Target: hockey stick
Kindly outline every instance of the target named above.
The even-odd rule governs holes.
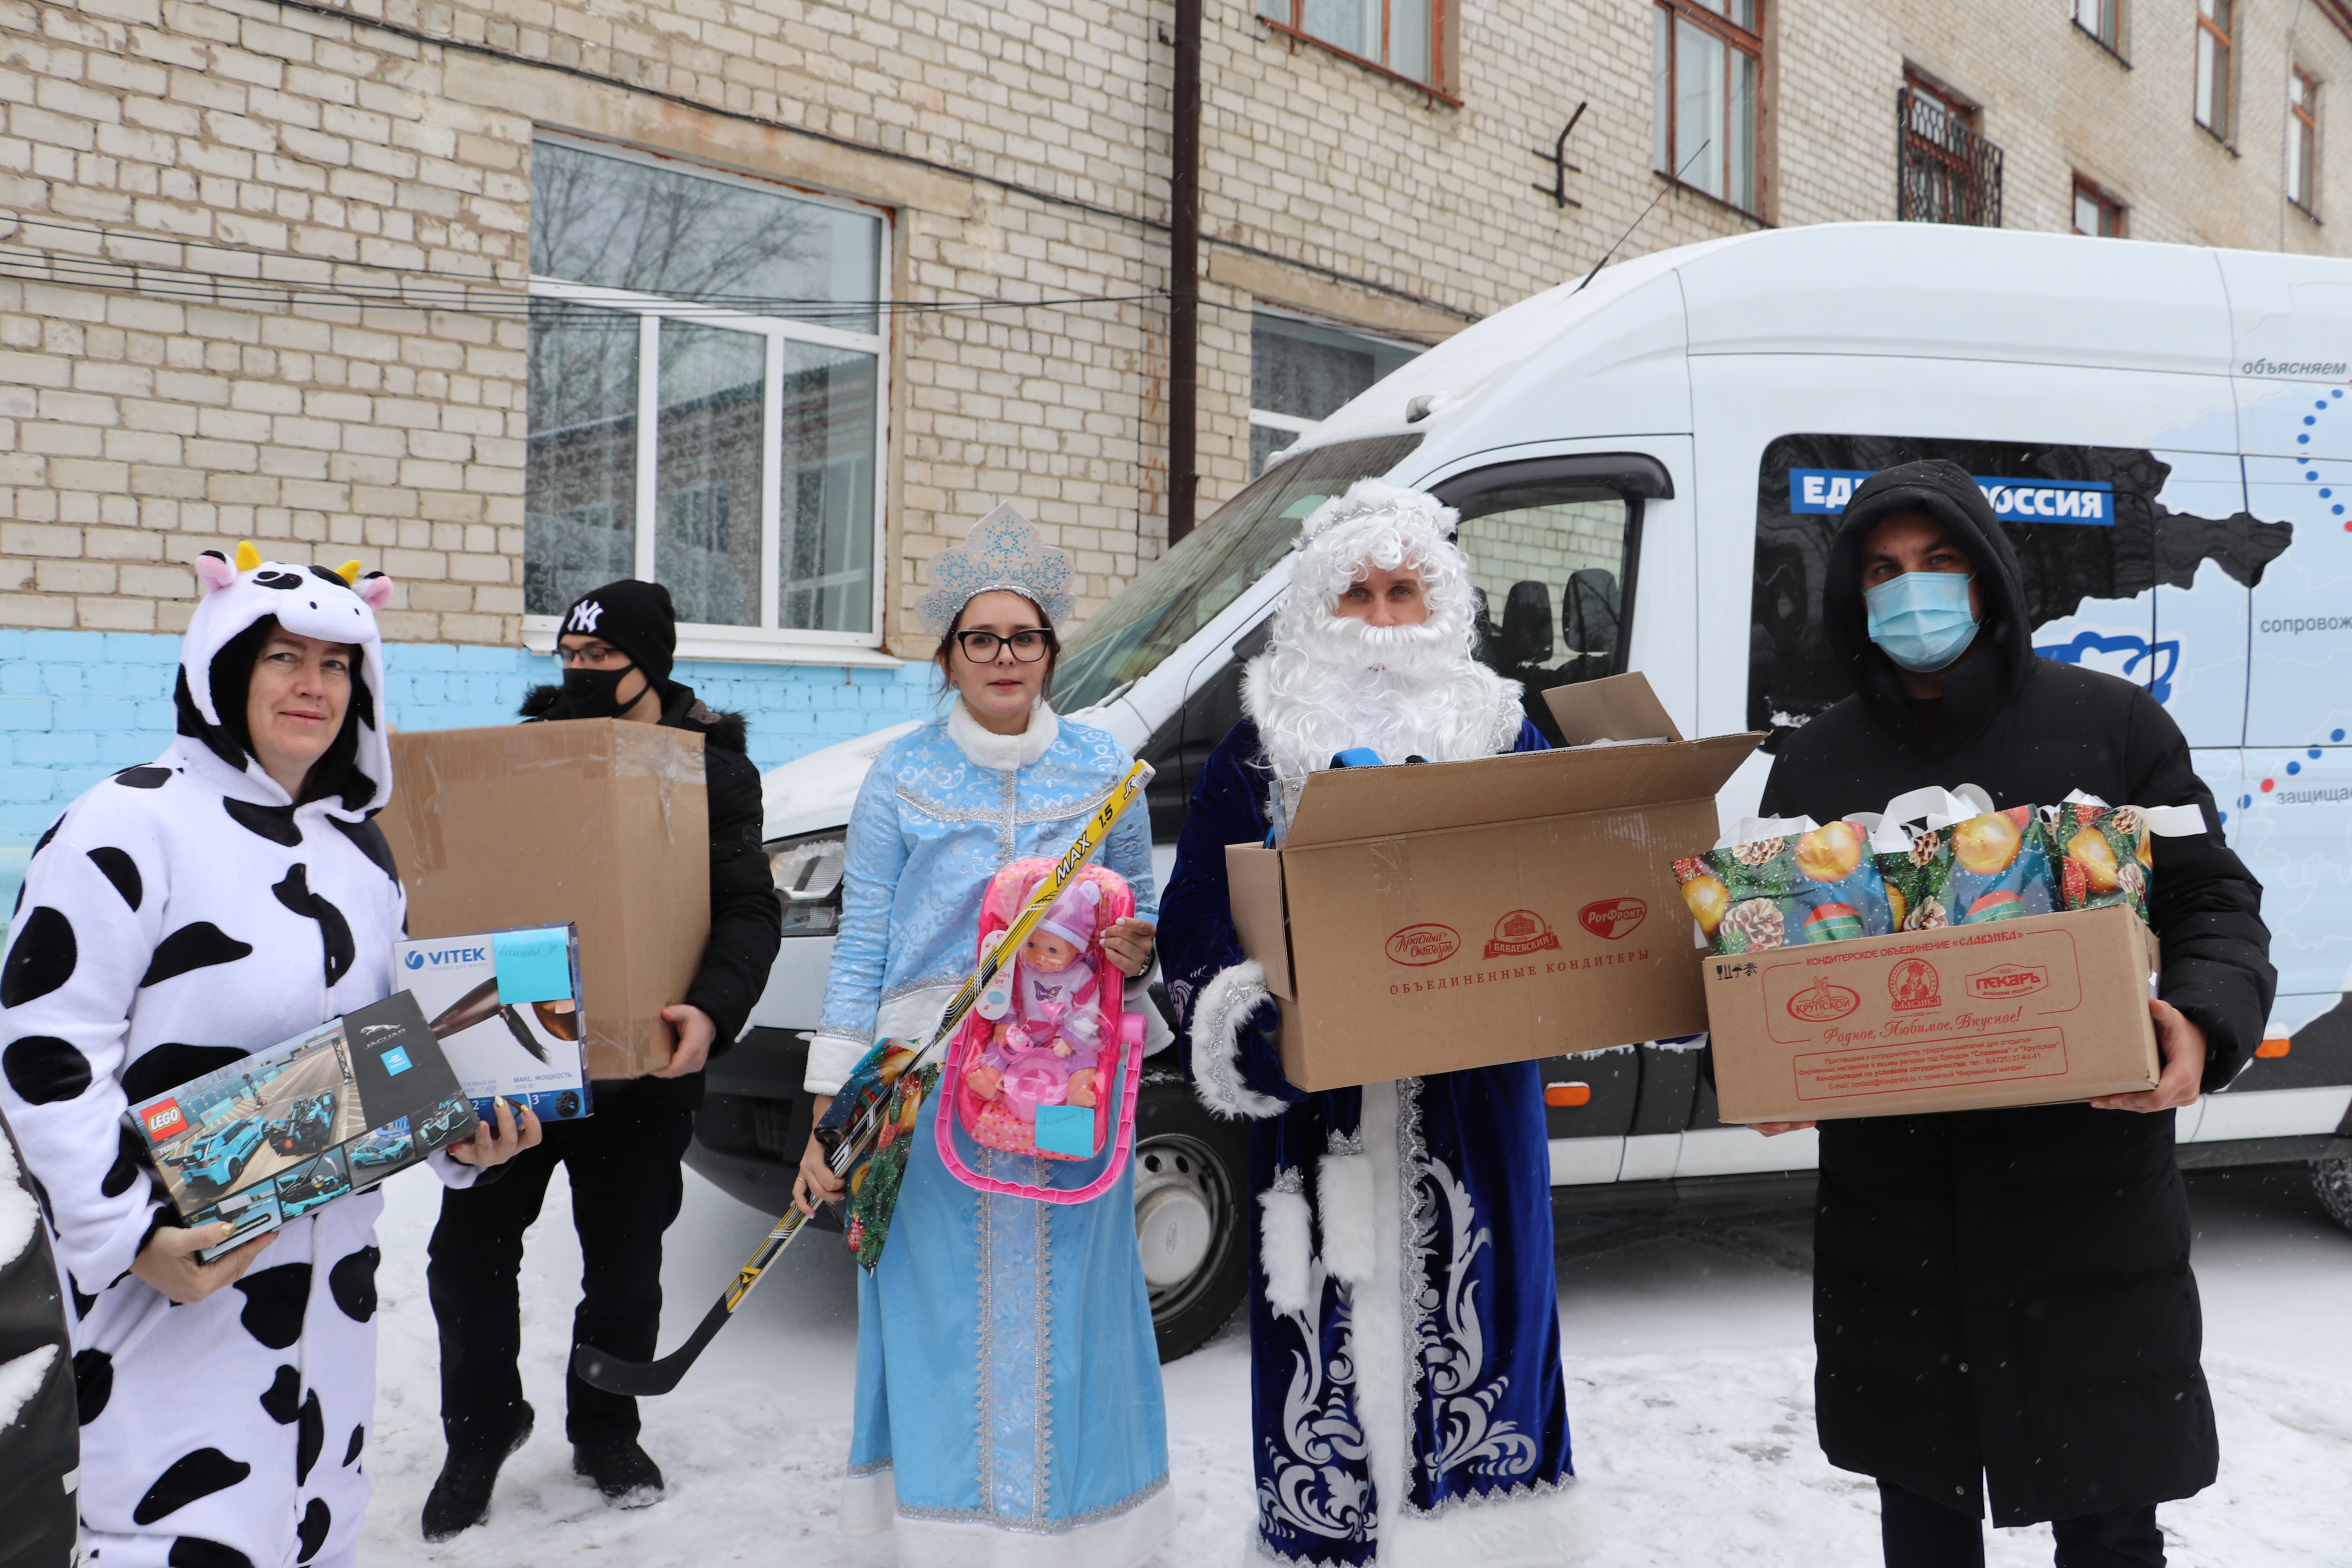
[[[931,1038],[905,1070],[914,1072],[945,1047],[983,991],[1106,840],[1110,829],[1150,784],[1154,770],[1140,761],[1134,763],[1040,884],[1014,922],[953,994]],[[643,1398],[670,1392],[741,1304],[772,1263],[800,1233],[807,1217],[796,1205],[776,1222],[686,1342],[669,1354],[650,1363],[633,1363],[583,1343],[574,1352],[573,1369],[592,1386],[616,1394]],[[874,1147],[883,1123],[882,1104],[877,1100],[830,1147],[827,1163],[837,1173],[847,1172]]]

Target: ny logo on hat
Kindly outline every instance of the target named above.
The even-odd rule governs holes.
[[[593,600],[584,600],[574,607],[565,628],[567,632],[593,633],[603,612],[602,605]]]

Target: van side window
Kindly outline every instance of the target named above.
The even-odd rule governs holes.
[[[1524,685],[1528,714],[1556,745],[1560,739],[1539,693],[1549,689],[1621,672],[1624,641],[1628,544],[1638,503],[1619,495],[1585,489],[1483,498],[1507,502],[1497,510],[1480,511],[1480,501],[1470,502],[1458,533],[1478,595],[1478,658],[1499,673]]]

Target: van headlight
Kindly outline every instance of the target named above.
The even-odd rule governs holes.
[[[845,831],[837,830],[767,842],[763,847],[769,860],[772,879],[782,900],[782,931],[785,936],[824,936],[833,934],[839,925],[845,840]]]

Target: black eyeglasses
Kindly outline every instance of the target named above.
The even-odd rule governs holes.
[[[1054,641],[1051,630],[1034,628],[1017,631],[1007,637],[985,631],[971,630],[954,634],[967,659],[976,663],[994,662],[1001,647],[1010,646],[1015,659],[1021,662],[1034,662],[1043,658]]]

